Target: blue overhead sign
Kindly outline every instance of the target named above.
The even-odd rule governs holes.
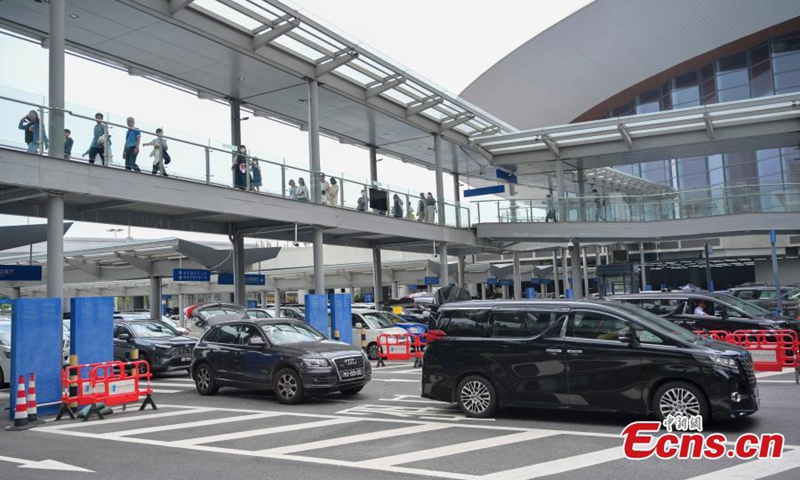
[[[20,265],[0,265],[0,281],[42,281],[42,266]]]
[[[495,194],[500,194],[505,192],[505,185],[499,185],[493,186],[471,189],[465,190],[463,192],[463,197],[472,197],[484,195]]]
[[[245,274],[245,285],[252,286],[262,286],[266,285],[266,276],[257,274]],[[227,273],[222,273],[218,275],[218,285],[234,285],[234,278],[233,274]]]
[[[210,270],[202,269],[173,269],[173,281],[186,281],[205,282],[209,282],[211,274]]]
[[[503,279],[499,280],[499,285],[504,286],[513,286],[514,284],[514,280],[512,279]]]
[[[439,285],[440,281],[439,277],[424,277],[424,285]]]
[[[498,285],[499,283],[498,279],[496,278],[487,278],[486,283],[486,285]]]
[[[496,177],[499,179],[507,181],[507,182],[516,184],[517,182],[517,176],[514,174],[505,171],[500,169],[496,169]]]

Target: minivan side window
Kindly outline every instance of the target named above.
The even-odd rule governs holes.
[[[538,335],[544,331],[557,320],[558,316],[557,312],[541,312],[526,310],[501,311],[495,310],[491,316],[491,323],[492,327],[491,332],[491,337],[529,337]]]
[[[641,300],[641,308],[650,312],[656,315],[662,316],[682,312],[683,300],[670,299],[646,298]]]
[[[742,290],[734,292],[734,295],[744,300],[749,300],[754,298],[754,296],[755,292],[751,290]]]
[[[453,310],[443,312],[440,321],[441,329],[450,337],[485,337],[489,332],[489,316],[490,310]]]
[[[617,340],[620,333],[629,328],[628,322],[624,320],[599,312],[589,311],[576,311],[571,315],[567,330],[567,336],[575,338],[597,339],[604,340]]]

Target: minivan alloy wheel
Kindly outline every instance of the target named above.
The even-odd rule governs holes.
[[[480,414],[484,412],[489,408],[491,400],[491,394],[484,383],[477,381],[471,381],[463,385],[460,394],[461,404],[471,413],[476,414]]]
[[[659,408],[663,416],[673,415],[678,416],[701,415],[701,409],[700,402],[696,396],[687,389],[677,387],[667,390],[661,397],[659,403]]]

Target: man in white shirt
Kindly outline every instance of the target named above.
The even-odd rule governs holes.
[[[330,188],[331,188],[329,183],[325,178],[324,174],[320,174],[320,204],[329,204]]]
[[[705,309],[706,309],[707,305],[705,301],[702,300],[698,302],[698,303],[694,310],[693,314],[695,315],[702,316],[708,315],[708,314]]]

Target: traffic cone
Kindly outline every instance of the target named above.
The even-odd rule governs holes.
[[[31,373],[29,383],[27,401],[27,419],[30,425],[32,426],[38,423],[38,413],[36,401],[35,380],[35,374]]]
[[[29,425],[27,413],[27,402],[25,392],[25,387],[24,376],[20,375],[19,378],[17,392],[17,399],[15,407],[14,420],[14,425],[6,427],[6,430],[23,430],[29,428]]]

